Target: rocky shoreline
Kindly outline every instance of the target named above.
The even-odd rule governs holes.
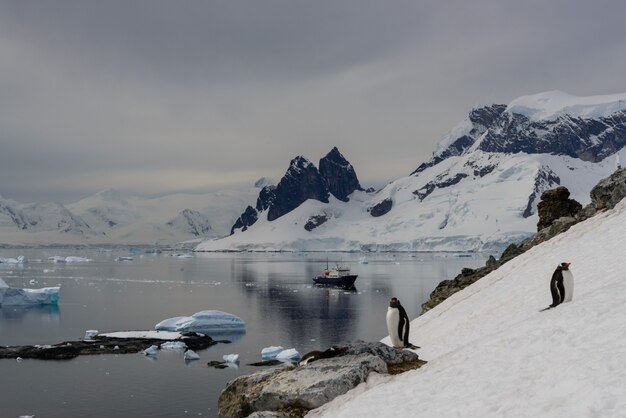
[[[217,341],[206,335],[193,332],[181,334],[181,338],[168,339],[158,338],[123,338],[98,335],[88,339],[62,342],[52,345],[0,346],[0,358],[19,359],[60,360],[67,360],[75,358],[81,355],[118,354],[139,353],[153,345],[158,345],[170,341],[183,341],[190,350],[202,350],[221,342],[226,343],[230,341]]]

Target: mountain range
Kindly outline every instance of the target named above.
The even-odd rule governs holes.
[[[0,244],[15,245],[62,244],[136,244],[171,245],[185,241],[201,242],[196,251],[484,251],[499,250],[530,235],[536,230],[538,201],[543,191],[560,185],[568,187],[572,198],[584,205],[590,201],[589,191],[600,179],[609,175],[626,156],[626,94],[577,97],[556,90],[517,98],[507,105],[497,104],[473,108],[461,123],[443,135],[431,157],[405,177],[394,180],[378,191],[361,187],[355,169],[336,147],[316,165],[303,156],[295,156],[277,185],[264,178],[248,189],[199,194],[175,194],[153,198],[134,196],[109,189],[71,204],[45,203],[22,204],[0,196]]]
[[[105,190],[72,204],[45,203],[23,204],[0,197],[0,244],[10,245],[85,244],[134,244],[171,245],[186,241],[228,235],[231,227],[238,215],[258,192],[258,186],[266,186],[268,179],[260,179],[257,186],[242,190],[221,191],[203,194],[175,194],[152,198],[129,195],[112,189]]]
[[[207,240],[197,246],[196,251],[246,250],[261,251],[484,251],[499,250],[530,235],[536,230],[538,201],[543,191],[559,186],[568,187],[572,198],[583,204],[590,203],[589,191],[600,179],[609,175],[626,155],[626,94],[602,96],[576,97],[556,90],[517,98],[508,105],[493,105],[474,108],[460,124],[444,134],[430,160],[421,164],[409,175],[391,182],[380,191],[362,190],[352,167],[336,148],[320,160],[319,169],[302,156],[294,158],[277,186],[262,189],[255,207],[249,206],[235,224],[229,237]],[[346,179],[341,187],[331,184],[324,168],[328,161],[339,161],[335,165],[345,169],[332,177]]]

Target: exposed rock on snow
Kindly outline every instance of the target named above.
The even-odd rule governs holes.
[[[562,217],[575,217],[582,208],[582,205],[573,199],[569,199],[570,193],[566,187],[561,186],[554,189],[545,191],[541,196],[541,200],[537,207],[539,219],[537,226],[538,231],[550,226],[558,219]]]

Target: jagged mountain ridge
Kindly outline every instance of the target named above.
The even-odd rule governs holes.
[[[238,231],[244,232],[258,220],[259,213],[267,210],[267,221],[273,221],[294,210],[309,199],[316,200],[328,204],[330,195],[344,202],[349,201],[349,195],[355,191],[363,191],[353,166],[349,163],[335,146],[327,155],[320,159],[319,170],[309,160],[302,156],[298,156],[291,160],[290,164],[285,174],[276,186],[266,186],[262,188],[257,199],[256,209],[249,205],[231,228],[231,235]]]
[[[410,176],[393,181],[377,193],[365,193],[355,189],[347,203],[331,195],[328,203],[318,199],[309,199],[279,218],[268,219],[266,211],[257,210],[255,224],[246,226],[246,231],[220,240],[207,241],[198,246],[199,251],[228,250],[410,250],[487,250],[495,247],[499,250],[508,243],[521,239],[533,233],[537,224],[536,207],[542,191],[562,185],[568,187],[574,198],[584,204],[589,202],[589,192],[595,183],[615,170],[615,158],[625,157],[626,131],[626,95],[599,96],[579,98],[559,92],[547,92],[517,99],[507,105],[494,105],[473,109],[462,123],[444,135],[430,161],[420,165]]]

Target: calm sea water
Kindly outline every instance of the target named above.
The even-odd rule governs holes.
[[[367,254],[368,265],[358,263],[362,254],[336,253],[312,253],[196,254],[190,259],[177,258],[170,253],[155,255],[134,255],[134,261],[118,262],[116,256],[129,256],[128,250],[44,249],[19,250],[1,249],[0,257],[26,256],[32,261],[22,266],[0,264],[0,276],[12,287],[62,286],[59,307],[0,307],[0,345],[50,344],[83,338],[86,329],[96,329],[102,332],[153,329],[154,325],[164,319],[210,309],[225,311],[241,317],[246,323],[246,334],[228,344],[220,344],[199,352],[200,360],[185,364],[181,353],[160,351],[155,360],[139,354],[82,356],[70,361],[0,360],[1,417],[16,417],[29,414],[39,417],[162,417],[217,416],[217,400],[224,385],[233,378],[259,369],[245,364],[261,360],[261,349],[271,345],[295,348],[302,354],[356,339],[376,341],[386,336],[385,314],[390,297],[398,296],[411,318],[419,314],[421,305],[440,281],[454,277],[462,268],[484,265],[484,255],[465,256],[437,253]],[[311,278],[325,268],[327,256],[330,261],[349,266],[359,277],[354,292],[312,286]],[[240,367],[218,370],[207,366],[207,362],[232,353],[240,354]],[[48,262],[48,256],[71,256],[90,257],[89,263],[63,264]],[[419,345],[419,332],[412,329],[412,340]]]

